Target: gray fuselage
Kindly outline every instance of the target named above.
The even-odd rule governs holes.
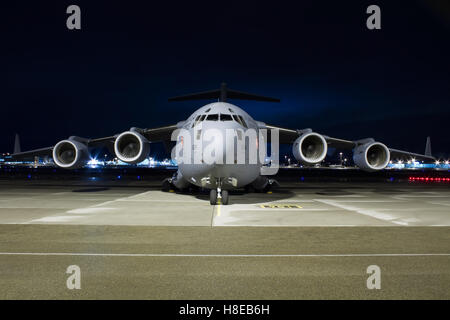
[[[209,189],[220,187],[224,189],[240,188],[252,183],[260,176],[260,171],[263,161],[252,161],[251,156],[259,147],[257,139],[260,124],[239,107],[225,102],[216,102],[204,106],[193,113],[180,127],[184,132],[183,138],[177,137],[177,148],[187,147],[192,154],[190,158],[193,161],[178,162],[179,169],[173,183],[179,187],[186,187],[186,182]],[[205,154],[209,154],[211,150],[222,152],[222,161],[205,161]],[[208,130],[225,139],[203,139]],[[225,141],[226,137],[230,137],[230,133],[235,133],[234,141]],[[238,160],[238,155],[244,158],[244,162]],[[198,155],[195,162],[195,154]]]

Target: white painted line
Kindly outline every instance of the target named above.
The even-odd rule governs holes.
[[[113,201],[122,202],[156,202],[183,203],[187,203],[187,202],[191,203],[195,203],[206,202],[202,200],[177,200],[159,199],[118,199]]]
[[[402,198],[406,198],[408,199],[413,198],[448,198],[448,195],[399,195],[397,196],[393,196],[391,197],[396,199],[403,200],[407,200]]]
[[[338,203],[403,203],[408,200],[345,200],[327,199],[317,199],[316,202],[317,200],[324,201],[332,201]]]
[[[142,196],[151,192],[152,191],[146,191],[148,192],[144,192],[127,197],[115,199],[98,204],[91,206],[92,207],[99,207],[116,202],[121,201],[122,201],[135,198],[135,197]]]
[[[133,199],[137,197],[143,196],[152,192],[153,191],[147,191],[145,192],[144,192],[137,194],[124,198],[121,199]],[[117,200],[119,200],[118,198]]]
[[[66,222],[77,219],[82,217],[84,216],[47,216],[49,217],[44,217],[42,218],[29,221],[28,223],[41,222]]]
[[[442,256],[450,256],[450,253],[424,253],[388,254],[157,254],[135,253],[74,253],[30,252],[0,252],[0,255],[37,256],[77,256],[122,257],[225,257],[269,257],[409,257]]]
[[[446,206],[450,206],[450,202],[427,202],[430,204],[437,205]]]
[[[91,208],[81,208],[67,211],[67,213],[74,214],[84,214],[97,213],[108,212],[118,210],[118,208],[102,207],[93,207]]]
[[[96,195],[94,196],[106,196],[115,197],[119,196],[121,197],[129,195],[130,194],[122,193],[109,193],[101,191],[96,191],[91,193]],[[60,192],[50,194],[52,195],[68,195],[72,196],[85,195],[90,193],[92,192],[80,192],[69,191],[65,192]]]
[[[65,207],[66,208],[58,207],[53,207],[49,206],[45,207],[31,206],[0,206],[0,209],[39,209],[56,210],[66,210],[69,208]]]
[[[290,200],[286,200],[280,199],[282,200],[277,200],[268,202],[268,204],[275,203],[311,203],[315,201],[313,200],[308,200],[298,199]]]
[[[335,207],[357,213],[374,218],[380,220],[392,223],[399,225],[408,225],[408,223],[404,221],[398,220],[400,217],[389,214],[375,210],[364,209],[357,207],[336,202],[337,201],[331,200],[319,199],[315,199],[316,201],[324,203]]]

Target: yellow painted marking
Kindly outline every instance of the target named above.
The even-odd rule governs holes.
[[[272,194],[272,191],[268,191],[267,194]]]
[[[169,190],[170,193],[174,193],[176,191],[172,190]]]
[[[217,216],[220,216],[221,214],[221,204],[218,204],[217,207]]]
[[[303,208],[299,205],[291,204],[266,204],[264,205],[260,205],[261,208],[270,209],[298,209]]]

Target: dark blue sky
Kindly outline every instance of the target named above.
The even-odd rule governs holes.
[[[431,135],[434,153],[450,153],[450,11],[448,1],[219,1],[122,1],[114,4],[109,1],[60,1],[1,3],[1,86],[0,151],[12,151],[14,132],[20,132],[23,149],[49,146],[70,135],[97,137],[118,133],[132,126],[151,127],[175,123],[184,119],[204,102],[168,103],[167,97],[216,88],[223,80],[233,89],[280,98],[281,104],[234,101],[259,121],[292,128],[310,127],[321,133],[347,139],[354,139],[372,136],[392,147],[423,153],[426,136]],[[82,9],[82,31],[66,30],[66,6],[77,3]],[[382,30],[371,31],[366,28],[366,7],[371,4],[379,4],[382,14]]]

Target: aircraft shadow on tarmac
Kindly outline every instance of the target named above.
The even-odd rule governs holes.
[[[100,192],[109,190],[111,188],[105,187],[96,187],[92,188],[92,187],[90,188],[85,188],[72,190],[72,192],[81,192],[79,193],[86,192]]]
[[[230,204],[255,204],[274,201],[284,200],[295,197],[295,193],[287,190],[276,189],[269,192],[248,192],[237,190],[230,191]],[[205,192],[198,192],[192,195],[197,199],[205,201],[209,201],[209,193]]]
[[[331,196],[344,196],[355,195],[353,194],[355,193],[340,189],[328,189],[318,192],[314,193],[318,195]]]

